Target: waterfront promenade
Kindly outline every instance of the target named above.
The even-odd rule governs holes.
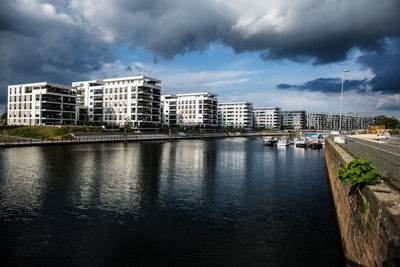
[[[0,141],[0,147],[36,146],[41,145],[77,144],[90,143],[124,142],[124,133],[102,133],[100,134],[75,134],[73,138],[66,138],[58,140],[54,139],[49,140],[28,138],[14,139],[20,137],[10,136],[7,136],[13,139],[9,140]],[[177,133],[171,134],[165,133],[150,133],[138,134],[128,133],[127,138],[127,142],[144,141],[172,140],[193,139],[227,138],[243,137],[274,136],[288,136],[291,134],[282,132],[276,133],[263,133],[259,132],[249,133],[241,133],[200,133],[196,134],[192,133]]]

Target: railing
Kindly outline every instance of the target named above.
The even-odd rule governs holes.
[[[60,139],[27,139],[29,138],[14,140],[8,140],[0,141],[0,147],[26,146],[41,145],[64,144],[98,143],[109,142],[124,142],[124,137],[123,133],[103,133],[101,134],[75,134],[75,137],[64,137]],[[170,135],[167,133],[154,133],[144,134],[128,133],[127,137],[127,141],[149,141],[166,140],[193,139],[214,138],[237,137],[253,137],[271,135],[271,133],[258,133],[260,132],[252,133],[210,133],[204,132],[202,133],[174,133]],[[19,137],[11,137],[15,139]],[[284,135],[280,133],[279,135]]]

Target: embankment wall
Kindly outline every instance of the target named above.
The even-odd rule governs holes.
[[[400,194],[382,181],[379,185],[370,186],[366,186],[361,189],[351,188],[347,182],[343,183],[335,178],[335,173],[339,167],[344,167],[347,162],[353,160],[353,157],[345,150],[327,138],[325,146],[325,160],[328,172],[330,186],[335,207],[344,251],[347,260],[350,266],[354,265],[371,266],[400,266]]]

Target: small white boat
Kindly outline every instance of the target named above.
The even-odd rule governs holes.
[[[289,140],[288,140],[284,137],[283,137],[279,139],[277,143],[277,146],[290,146],[291,144]]]

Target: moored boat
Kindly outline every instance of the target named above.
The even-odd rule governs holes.
[[[267,137],[263,139],[263,146],[275,146],[275,144],[276,144],[278,140],[272,137]]]
[[[295,146],[298,147],[304,148],[308,147],[309,142],[304,138],[298,138],[300,139],[295,139],[294,142]]]
[[[290,146],[291,144],[289,140],[288,140],[284,137],[283,137],[279,139],[277,143],[277,146]]]
[[[313,149],[321,149],[323,145],[322,144],[320,140],[316,139],[314,140],[310,143],[310,147]]]

